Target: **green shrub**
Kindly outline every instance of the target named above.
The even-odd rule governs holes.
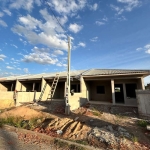
[[[144,120],[139,120],[138,123],[138,125],[142,127],[146,127],[148,124],[148,122]]]

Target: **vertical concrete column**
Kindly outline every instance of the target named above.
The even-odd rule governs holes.
[[[20,91],[21,91],[21,87],[22,85],[18,80],[17,78],[16,83],[16,85],[15,90]]]
[[[64,89],[64,99],[66,95],[66,92],[67,82],[65,80]]]
[[[144,80],[142,76],[140,79],[141,83],[141,86],[142,90],[145,90]]]
[[[112,96],[113,106],[115,103],[115,90],[114,81],[115,80],[111,79],[111,84]]]
[[[126,87],[124,82],[123,84],[123,88],[124,100],[125,105],[126,103],[126,96],[127,98],[126,93]]]
[[[80,78],[80,86],[81,92],[84,96],[85,98],[86,94],[86,85],[84,80],[82,76]]]

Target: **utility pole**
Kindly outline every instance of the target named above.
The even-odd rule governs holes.
[[[66,86],[65,95],[66,93],[65,98],[65,103],[66,105],[65,110],[65,114],[69,115],[70,113],[69,97],[70,91],[70,63],[71,49],[71,40],[69,36],[68,37],[68,60],[67,75],[67,79]]]

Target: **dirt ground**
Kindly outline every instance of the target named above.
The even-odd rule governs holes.
[[[89,104],[74,111],[69,115],[65,115],[64,113],[60,111],[56,112],[46,112],[42,111],[41,106],[31,104],[29,105],[17,107],[13,109],[2,112],[0,115],[1,118],[11,116],[22,117],[26,120],[30,119],[34,117],[38,117],[38,118],[42,117],[40,126],[35,127],[33,130],[40,133],[44,133],[51,136],[56,137],[62,138],[63,139],[75,141],[85,145],[88,144],[99,147],[100,145],[96,143],[93,138],[93,143],[88,141],[88,135],[91,131],[92,129],[96,127],[101,129],[101,128],[105,127],[110,126],[114,129],[121,127],[126,130],[131,135],[133,135],[134,139],[126,139],[126,144],[124,144],[129,146],[128,147],[128,149],[139,149],[146,150],[150,149],[150,132],[146,130],[147,129],[137,125],[139,119],[138,116],[138,112],[137,108],[132,107],[128,107],[99,105],[89,105]],[[119,149],[127,149],[124,145]]]

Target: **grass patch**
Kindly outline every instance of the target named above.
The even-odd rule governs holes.
[[[138,136],[137,138],[134,134],[132,137],[133,138],[131,138],[133,143],[139,142],[138,141]]]
[[[103,113],[94,108],[92,108],[92,113],[95,117],[96,116],[100,117]]]
[[[138,123],[138,125],[142,127],[146,127],[148,124],[148,122],[144,120],[139,120]]]
[[[84,145],[88,145],[88,141],[84,140],[77,140],[74,142]]]
[[[75,145],[71,144],[70,146],[69,144],[69,150],[86,150],[86,149],[80,146]]]
[[[39,126],[40,123],[42,123],[42,118],[32,118],[29,120],[24,120],[24,118],[20,117],[16,117],[10,116],[6,118],[0,118],[0,127],[1,127],[6,124],[7,125],[13,126],[18,128],[31,129],[35,128],[35,127]]]
[[[120,114],[116,114],[116,117],[120,119],[127,119],[128,117]]]

